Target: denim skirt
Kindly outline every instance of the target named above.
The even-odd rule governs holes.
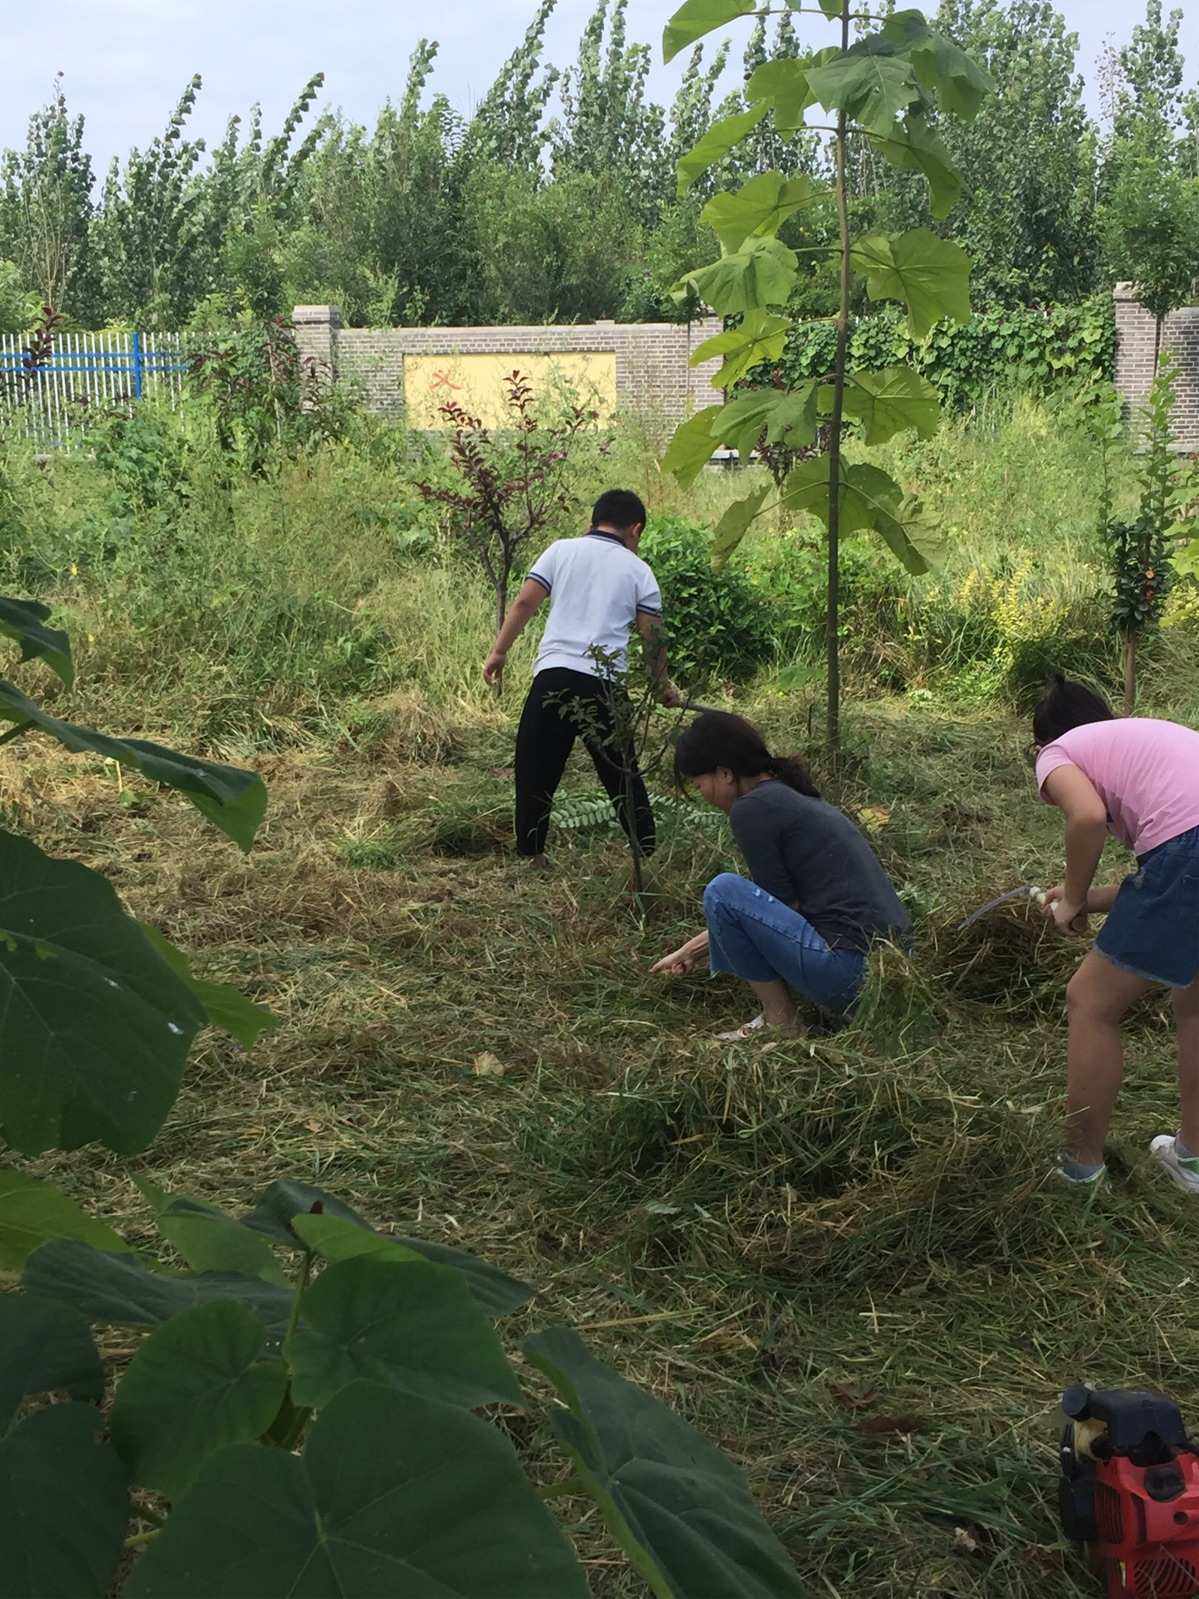
[[[1138,858],[1138,870],[1124,880],[1108,918],[1098,936],[1095,947],[1116,966],[1147,979],[1176,988],[1187,988],[1199,975],[1199,827],[1193,828]]]

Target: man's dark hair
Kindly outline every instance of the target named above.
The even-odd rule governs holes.
[[[1051,676],[1047,692],[1035,709],[1033,719],[1034,742],[1040,747],[1046,746],[1078,726],[1113,719],[1114,713],[1106,701],[1098,694],[1083,684],[1066,679],[1060,672]]]
[[[627,531],[638,525],[645,525],[647,518],[646,508],[637,493],[623,489],[610,489],[601,495],[595,504],[592,514],[592,526],[607,524],[621,531]]]

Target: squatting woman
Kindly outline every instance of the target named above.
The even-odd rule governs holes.
[[[685,975],[707,954],[712,974],[730,972],[747,982],[762,1009],[758,1016],[733,1032],[719,1035],[724,1042],[751,1038],[765,1030],[798,1033],[797,997],[836,1017],[848,1013],[864,984],[869,946],[877,938],[907,938],[911,920],[865,836],[842,812],[822,800],[802,762],[772,755],[758,730],[738,715],[706,711],[681,734],[675,751],[679,780],[692,782],[706,802],[725,812],[751,876],[723,873],[708,883],[702,900],[708,929],[656,963],[652,970],[668,975]]]

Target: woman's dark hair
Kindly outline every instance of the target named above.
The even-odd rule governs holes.
[[[728,768],[736,777],[756,777],[766,775],[778,779],[799,793],[815,798],[820,797],[805,764],[796,757],[786,758],[772,755],[759,731],[747,720],[732,713],[711,711],[703,713],[680,734],[675,744],[675,772],[680,782],[708,774],[720,767]]]
[[[592,527],[606,523],[625,532],[638,525],[644,526],[647,519],[647,511],[640,497],[630,490],[618,489],[609,489],[600,496],[592,510]]]
[[[1050,679],[1048,690],[1035,709],[1033,717],[1034,742],[1040,747],[1050,744],[1074,728],[1086,724],[1114,719],[1114,712],[1102,696],[1080,683],[1066,679],[1061,673],[1053,673]]]

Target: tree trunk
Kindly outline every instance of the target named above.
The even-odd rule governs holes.
[[[1159,316],[1155,320],[1155,339],[1153,369],[1153,379],[1156,383],[1158,374],[1165,319]]]
[[[497,621],[497,633],[501,629],[506,618],[509,574],[508,569],[504,569],[496,578],[495,586]],[[494,683],[494,693],[498,701],[502,697],[503,687],[503,674],[501,670]]]
[[[837,117],[836,150],[836,193],[840,247],[840,294],[837,327],[833,409],[830,423],[827,605],[826,612],[827,714],[826,734],[829,760],[834,784],[839,776],[840,751],[839,568],[841,452],[849,326],[850,292],[850,252],[846,163],[847,117],[843,110]],[[842,51],[848,51],[850,41],[850,0],[842,0]]]
[[[1130,632],[1125,635],[1124,646],[1124,680],[1123,713],[1124,717],[1131,717],[1135,710],[1137,686],[1137,657],[1138,637],[1136,633]]]

